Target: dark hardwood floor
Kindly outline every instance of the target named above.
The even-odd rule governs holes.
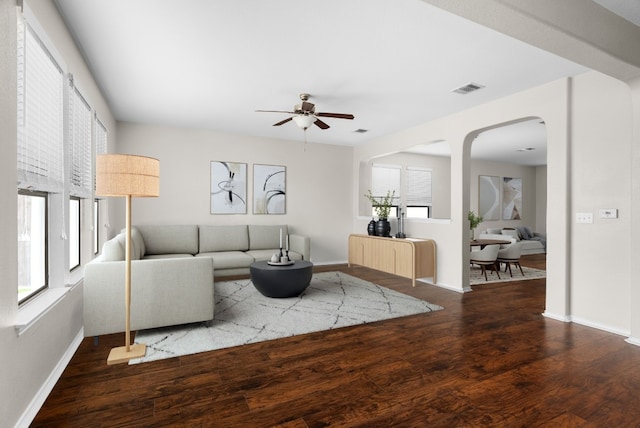
[[[124,335],[103,336],[96,347],[91,339],[85,339],[33,423],[34,427],[162,427],[166,426],[209,427],[321,427],[325,426],[398,427],[506,426],[511,427],[640,427],[640,348],[626,343],[623,337],[578,325],[544,318],[545,280],[478,285],[473,292],[461,294],[422,284],[412,288],[409,280],[358,267],[339,265],[316,270],[339,270],[443,306],[441,311],[137,365],[106,366],[106,359],[111,346],[120,346]],[[522,265],[544,268],[545,256],[526,256]]]

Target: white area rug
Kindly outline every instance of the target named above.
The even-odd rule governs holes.
[[[132,364],[191,354],[335,328],[349,326],[443,309],[439,306],[339,272],[315,273],[307,290],[299,297],[280,299],[263,297],[248,280],[215,282],[215,304],[214,319],[210,326],[200,323],[156,329],[137,331],[135,342],[147,344],[146,357],[130,360]]]
[[[487,281],[484,277],[479,266],[473,265],[470,269],[470,285],[477,285],[486,283],[505,282],[546,278],[546,271],[522,266],[524,277],[517,267],[512,266],[513,277],[510,276],[508,270],[507,272],[501,271],[500,274],[501,279],[498,279],[497,273],[487,270]]]

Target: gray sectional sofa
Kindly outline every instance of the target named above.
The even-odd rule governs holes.
[[[132,273],[131,329],[136,330],[212,320],[214,311],[214,277],[248,274],[251,263],[270,259],[272,254],[279,251],[280,229],[285,237],[289,228],[285,225],[235,225],[225,226],[203,225],[137,225],[132,228]],[[121,233],[104,244],[101,255],[85,266],[84,283],[84,334],[88,337],[125,331],[124,298],[125,234]],[[310,241],[308,237],[293,234],[289,236],[289,257],[294,260],[310,260]]]
[[[529,228],[525,227],[517,227],[513,228],[490,228],[480,234],[479,239],[489,239],[508,240],[512,242],[523,242],[522,247],[522,255],[539,254],[546,253],[546,235],[544,234],[531,232]]]

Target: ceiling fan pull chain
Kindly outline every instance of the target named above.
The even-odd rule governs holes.
[[[307,144],[307,138],[306,133],[307,129],[305,127],[304,132],[304,152],[306,152]]]

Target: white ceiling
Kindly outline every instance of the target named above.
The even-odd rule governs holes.
[[[496,162],[507,162],[530,166],[537,166],[546,165],[547,146],[546,141],[546,127],[540,119],[534,119],[486,131],[478,135],[471,146],[471,158]],[[417,145],[404,152],[426,155],[449,157],[451,153],[449,143],[445,141],[439,141],[434,143]]]
[[[417,0],[325,0],[316,2],[299,0],[55,0],[118,120],[208,129],[254,136],[303,141],[303,132],[292,122],[276,128],[271,125],[288,117],[284,114],[254,112],[258,109],[289,110],[299,102],[299,93],[310,92],[317,111],[355,114],[355,120],[325,119],[331,128],[325,131],[313,126],[307,132],[307,141],[330,144],[355,145],[566,76],[583,73],[585,68]],[[527,137],[524,124],[511,140],[519,148],[545,144]],[[471,82],[486,86],[468,95],[457,95],[450,90]],[[506,159],[525,156],[509,148]],[[368,133],[353,133],[357,129],[367,129]],[[507,143],[496,138],[498,148]],[[528,155],[541,155],[538,149]],[[536,131],[545,126],[534,124]]]

